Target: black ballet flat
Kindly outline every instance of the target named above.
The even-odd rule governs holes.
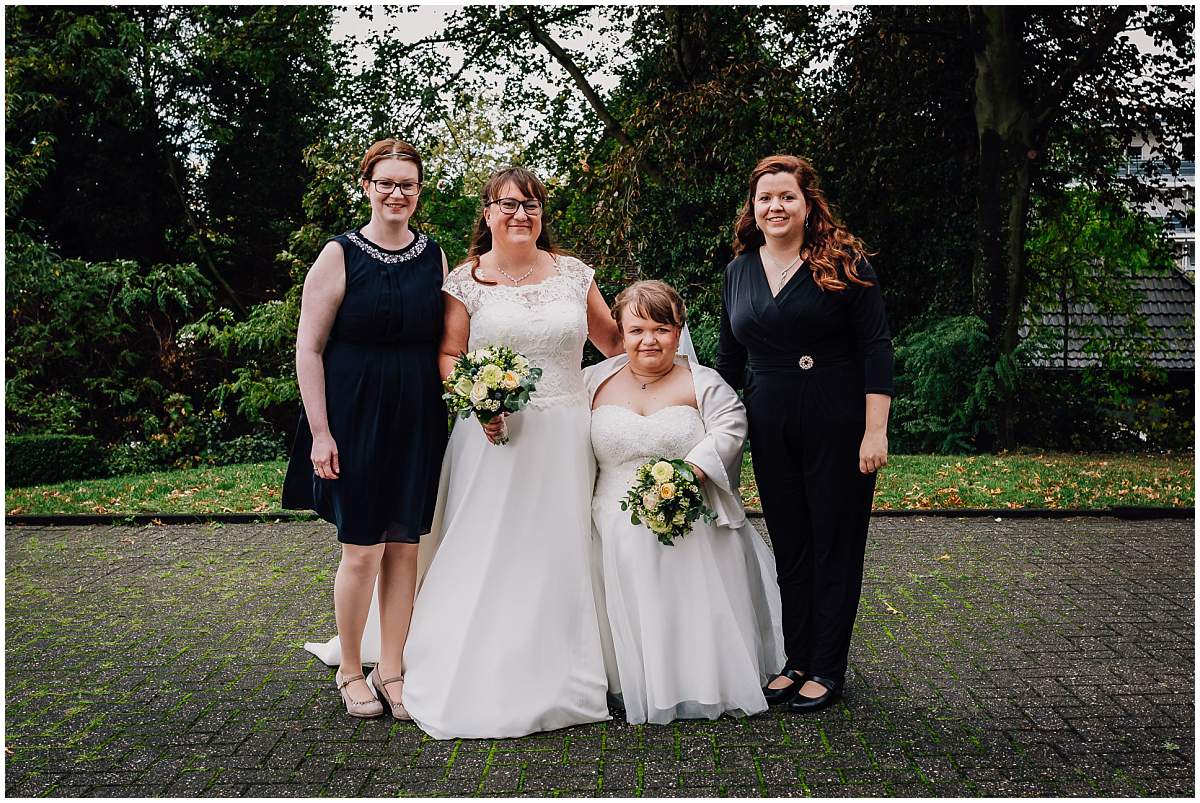
[[[811,675],[807,679],[816,682],[828,690],[818,698],[811,698],[798,694],[799,687],[797,684],[797,693],[788,704],[789,711],[805,713],[814,712],[830,706],[842,696],[842,682],[816,675]]]
[[[625,718],[626,714],[626,710],[620,698],[610,692],[606,692],[606,702],[610,715],[614,718]]]
[[[782,672],[772,677],[767,686],[762,687],[762,691],[768,705],[774,705],[786,702],[794,697],[805,680],[804,672],[798,672],[792,669],[785,668]],[[769,683],[779,677],[786,677],[793,681],[791,685],[781,688],[770,688]]]

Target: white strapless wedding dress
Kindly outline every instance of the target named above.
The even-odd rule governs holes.
[[[607,617],[602,628],[610,689],[622,699],[629,723],[667,723],[676,718],[715,718],[726,712],[736,716],[751,715],[768,709],[761,687],[784,662],[780,602],[774,559],[758,531],[748,522],[735,529],[697,521],[691,533],[666,547],[643,525],[631,525],[630,514],[620,509],[620,500],[632,485],[637,467],[653,457],[683,457],[707,435],[699,411],[689,406],[671,406],[644,417],[620,406],[603,405],[592,411],[591,440],[598,466],[592,509],[599,555],[593,558],[602,577],[600,603]]]

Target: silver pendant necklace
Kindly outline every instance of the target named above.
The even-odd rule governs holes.
[[[640,377],[635,373],[631,366],[630,369],[630,374],[634,377],[635,381],[640,382],[641,389],[645,390],[648,385],[658,382],[670,375],[673,371],[674,365],[663,375],[654,379],[643,382],[640,381]]]
[[[779,264],[769,253],[764,247],[763,252],[774,265],[775,269],[780,271],[778,281],[777,290],[781,288],[786,281],[789,274],[798,264],[802,262],[801,255],[798,253],[796,257],[785,267],[781,268]]]

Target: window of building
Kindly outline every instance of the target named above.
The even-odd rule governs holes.
[[[1194,240],[1178,241],[1176,244],[1177,264],[1180,269],[1189,273],[1194,273],[1195,267],[1195,248],[1196,244]]]

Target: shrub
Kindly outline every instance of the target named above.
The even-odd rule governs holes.
[[[10,435],[5,440],[6,487],[19,487],[60,482],[66,480],[91,478],[105,475],[107,468],[104,452],[95,438],[90,436],[47,434],[34,435]]]
[[[1039,448],[1066,451],[1176,451],[1189,449],[1193,446],[1194,426],[1191,388],[1169,388],[1163,378],[1152,372],[1142,372],[1133,378],[1120,380],[1121,394],[1105,394],[1096,389],[1103,385],[1097,371],[1068,372],[1030,371],[1023,379],[1016,421],[1016,432],[1019,442]]]
[[[160,408],[172,387],[195,388],[201,381],[180,358],[172,337],[178,324],[212,302],[211,287],[192,264],[142,266],[130,261],[90,262],[62,258],[28,236],[10,230],[5,245],[7,338],[6,343],[6,418],[10,433],[88,434],[109,442],[137,436],[136,423],[142,411]]]
[[[898,453],[927,452],[957,453],[977,451],[981,441],[994,434],[994,406],[998,396],[997,373],[988,360],[988,337],[985,323],[975,315],[945,318],[896,339],[894,346],[896,361],[896,393],[892,414],[892,450]]]
[[[226,442],[216,444],[209,449],[205,456],[206,462],[216,465],[227,465],[243,463],[252,463],[271,461],[282,459],[287,454],[283,436],[271,433],[255,433],[234,438]]]

